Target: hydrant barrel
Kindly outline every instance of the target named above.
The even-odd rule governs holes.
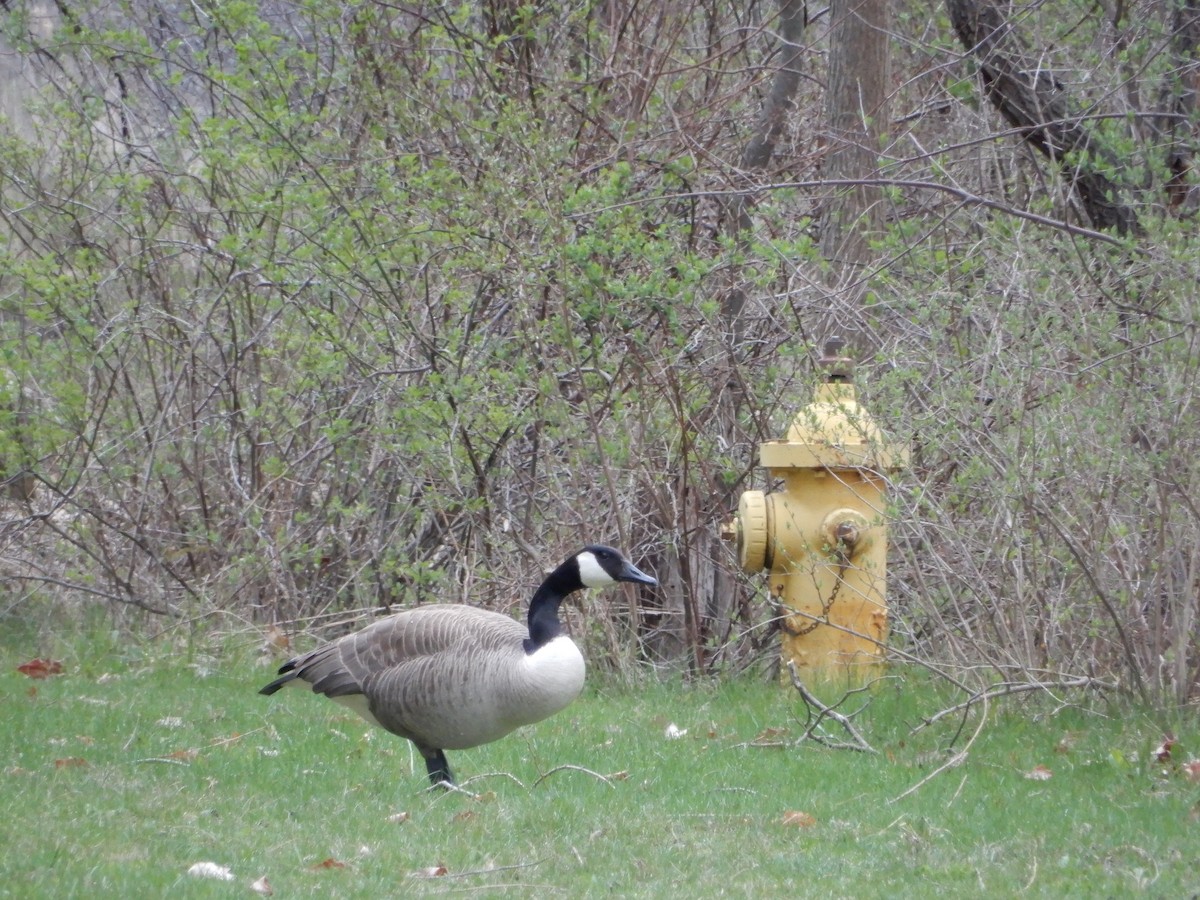
[[[858,405],[851,363],[830,346],[821,362],[825,375],[811,403],[794,417],[786,439],[760,444],[760,464],[782,488],[773,492],[747,491],[740,498],[736,519],[726,531],[737,540],[739,563],[748,574],[768,570],[770,594],[781,620],[784,679],[790,680],[786,666],[793,662],[803,677],[860,679],[884,661],[888,626],[886,598],[887,529],[885,510],[886,473],[907,465],[908,449],[886,439],[867,411]]]

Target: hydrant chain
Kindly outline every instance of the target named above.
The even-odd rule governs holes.
[[[823,624],[829,624],[829,614],[838,596],[841,587],[844,582],[844,574],[849,564],[849,558],[839,550],[837,554],[840,560],[835,582],[830,593],[827,601],[823,601],[820,616],[811,616],[811,621],[806,625],[799,627],[792,625],[786,615],[782,620],[782,627],[789,634],[795,636],[801,636],[809,634]],[[792,615],[799,614],[793,610]]]

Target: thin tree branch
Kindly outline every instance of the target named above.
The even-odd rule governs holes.
[[[934,182],[888,178],[865,179],[825,179],[818,181],[800,181],[778,182],[756,186],[756,191],[799,190],[860,185],[940,192],[956,197],[965,205],[981,207],[1026,220],[1077,236],[1131,250],[1129,241],[1101,231],[1094,230],[1042,215],[978,195],[959,187]],[[635,198],[569,215],[565,218],[575,220],[586,219],[605,212],[632,206],[716,196],[740,196],[742,191],[719,191],[689,192]]]
[[[945,717],[969,708],[978,703],[1006,696],[1036,691],[1047,691],[1059,689],[1085,689],[1116,690],[1120,687],[1113,683],[1100,681],[1089,676],[1081,676],[1077,678],[1046,682],[1005,682],[974,693],[966,700],[924,718],[921,723],[911,730],[914,734]]]
[[[845,749],[874,754],[878,753],[854,726],[851,720],[855,714],[848,716],[836,711],[836,707],[855,693],[859,693],[866,688],[852,690],[843,695],[834,706],[827,705],[811,693],[798,674],[795,661],[788,661],[788,666],[793,686],[799,693],[806,706],[806,710],[809,718],[805,731],[800,740],[810,739],[833,749]],[[817,731],[825,717],[838,723],[851,739],[850,743],[831,740]]]

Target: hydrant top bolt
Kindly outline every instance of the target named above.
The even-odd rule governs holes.
[[[826,372],[826,382],[831,383],[853,383],[854,363],[852,359],[841,354],[846,344],[843,338],[835,336],[828,339],[824,344],[823,355],[818,364]]]

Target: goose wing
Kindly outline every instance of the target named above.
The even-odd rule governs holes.
[[[263,693],[272,693],[288,681],[299,679],[309,684],[314,692],[333,698],[366,693],[385,676],[388,681],[402,680],[406,671],[429,668],[431,661],[441,658],[470,657],[519,645],[529,635],[525,628],[507,616],[462,605],[433,605],[405,611],[383,619],[357,632],[345,636],[289,661],[278,671],[281,677],[263,689]]]

